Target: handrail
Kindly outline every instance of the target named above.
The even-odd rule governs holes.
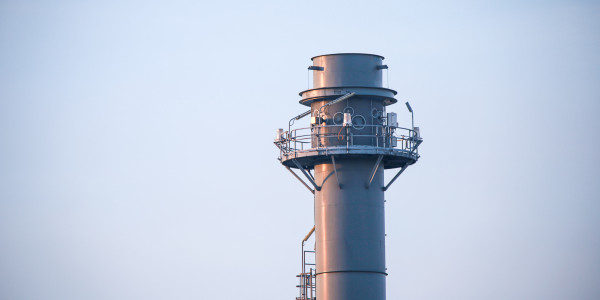
[[[330,148],[335,147],[341,147],[352,148],[356,146],[371,146],[375,148],[404,150],[412,154],[418,155],[418,147],[422,140],[421,140],[416,131],[406,128],[393,126],[379,125],[364,125],[360,130],[351,126],[335,125],[315,125],[313,126],[294,129],[284,132],[283,136],[275,143],[280,150],[282,155],[288,155],[300,152],[304,152]],[[356,139],[364,141],[365,138],[371,138],[371,143],[363,144],[365,143],[355,144]],[[345,138],[346,142],[342,142]]]

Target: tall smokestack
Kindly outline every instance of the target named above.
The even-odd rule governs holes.
[[[286,132],[279,128],[275,142],[280,151],[279,161],[314,194],[314,209],[315,227],[302,241],[302,271],[299,276],[300,299],[337,300],[382,300],[386,298],[385,280],[386,276],[385,253],[384,193],[405,169],[419,159],[418,148],[422,141],[418,129],[398,127],[397,114],[386,111],[386,107],[397,102],[395,98],[396,91],[382,87],[383,71],[388,68],[383,62],[383,57],[376,54],[342,53],[312,57],[313,65],[308,68],[313,74],[313,88],[301,92],[301,104],[309,106],[310,110],[291,119]],[[315,230],[315,251],[304,251],[304,243]],[[310,125],[293,130],[292,125],[310,114]],[[384,169],[399,169],[387,184],[384,180]],[[316,259],[316,265],[312,265],[306,257],[313,252]]]

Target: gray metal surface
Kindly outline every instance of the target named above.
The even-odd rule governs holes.
[[[317,266],[317,299],[332,300],[372,299],[377,300],[385,300],[385,242],[384,219],[384,194],[381,188],[384,184],[383,168],[378,168],[373,177],[371,188],[365,188],[369,181],[369,176],[377,161],[377,158],[369,159],[337,158],[336,163],[339,186],[336,177],[332,162],[315,165],[315,181],[322,186],[322,190],[315,193],[316,262]]]
[[[382,79],[383,77],[383,70],[388,68],[382,62],[384,57],[377,55],[358,53],[343,53],[339,54],[331,54],[312,57],[313,65],[308,68],[313,72],[313,88],[299,93],[302,97],[301,103],[305,105],[309,105],[317,100],[353,92],[358,95],[369,96],[379,99],[386,105],[395,103],[394,95],[396,95],[396,91],[383,87]]]
[[[330,87],[351,86],[374,87],[378,88],[383,87],[382,82],[382,71],[377,67],[383,65],[383,59],[381,56],[364,54],[341,54],[337,55],[333,54],[331,55],[317,56],[312,59],[314,66],[324,67],[324,71],[314,71],[313,80],[313,87],[316,88]]]

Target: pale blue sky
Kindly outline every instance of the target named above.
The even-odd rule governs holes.
[[[390,88],[397,89],[400,102],[410,100],[424,139],[419,163],[408,169],[386,195],[388,299],[423,300],[532,300],[594,300],[600,298],[600,159],[598,155],[600,120],[600,3],[593,1],[247,1],[202,3],[195,1],[1,1],[0,6],[0,299],[14,300],[227,299],[294,299],[300,241],[313,224],[311,195],[277,162],[277,150],[272,143],[276,128],[285,126],[290,117],[306,109],[298,104],[298,92],[305,89],[311,56],[339,52],[366,52],[386,56]],[[387,108],[398,113],[401,124],[409,124],[410,117],[402,104]]]

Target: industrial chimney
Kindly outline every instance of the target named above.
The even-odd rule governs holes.
[[[414,164],[419,158],[418,147],[422,142],[418,127],[404,128],[398,126],[397,114],[386,111],[386,107],[397,102],[395,98],[396,91],[382,87],[383,70],[388,68],[383,62],[384,58],[378,55],[355,53],[341,53],[312,57],[313,65],[307,68],[313,72],[313,88],[301,92],[301,104],[309,106],[309,110],[291,119],[286,130],[278,129],[275,144],[280,150],[279,161],[314,194],[314,227],[302,241],[302,270],[300,274],[300,293],[296,300],[384,300],[386,296],[386,286],[384,204],[384,193],[408,166]],[[312,116],[308,127],[292,128],[295,122],[308,115]],[[315,232],[315,250],[304,250],[304,242]],[[384,183],[384,169],[399,169],[388,183]],[[306,257],[313,253],[316,260],[313,265]],[[407,101],[407,106],[412,116],[413,111]]]

